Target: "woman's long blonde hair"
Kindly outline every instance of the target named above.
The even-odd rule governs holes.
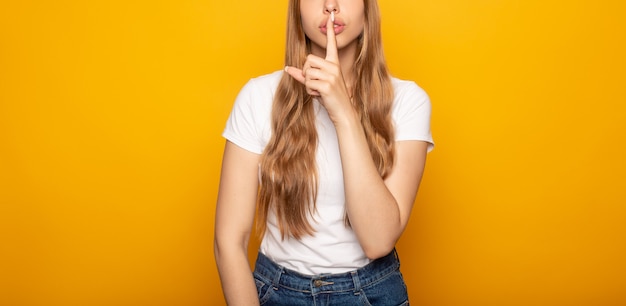
[[[318,178],[316,160],[316,149],[318,141],[315,122],[314,106],[310,95],[306,93],[304,86],[284,72],[273,100],[272,119],[272,135],[261,157],[260,180],[257,215],[257,233],[262,236],[266,229],[267,220],[270,209],[274,211],[283,240],[287,235],[299,240],[303,235],[313,235],[314,231],[309,218],[315,211]],[[393,99],[393,89],[383,53],[380,28],[380,16],[377,0],[364,0],[364,31],[359,38],[354,69],[355,80],[353,96],[353,104],[361,119],[371,154],[380,174],[384,178],[389,172],[393,164],[394,154],[394,131],[391,116],[391,110]],[[289,0],[285,63],[289,66],[302,67],[310,50],[310,40],[306,37],[301,23],[300,0]]]

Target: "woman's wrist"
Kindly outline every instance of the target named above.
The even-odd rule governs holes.
[[[335,129],[339,132],[340,129],[343,130],[345,129],[358,128],[362,129],[361,121],[357,112],[353,107],[347,107],[347,109],[339,114],[335,115],[331,115],[330,119],[333,123],[335,125]]]

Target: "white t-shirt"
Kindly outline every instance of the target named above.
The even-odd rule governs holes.
[[[344,224],[345,206],[345,197],[341,162],[336,131],[324,107],[314,100],[315,106],[318,141],[316,160],[318,168],[319,182],[315,214],[310,221],[315,230],[314,236],[305,236],[299,240],[288,238],[282,240],[275,216],[270,210],[266,232],[259,251],[280,265],[303,274],[341,273],[357,269],[369,263],[352,229]],[[226,139],[248,151],[258,154],[262,153],[271,136],[271,112],[274,95],[283,72],[277,72],[252,79],[244,86],[237,97],[223,134]],[[392,111],[396,141],[409,140],[421,140],[429,143],[428,150],[434,148],[430,128],[430,117],[431,107],[429,98],[425,92],[413,82],[392,78],[395,96]]]

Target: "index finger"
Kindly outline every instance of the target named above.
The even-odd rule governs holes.
[[[332,11],[327,21],[327,26],[326,24],[327,32],[327,37],[326,56],[326,60],[336,63],[338,63],[338,54],[337,45],[334,27],[334,19],[335,21],[334,11]]]

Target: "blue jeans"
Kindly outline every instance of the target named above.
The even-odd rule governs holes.
[[[375,260],[363,267],[353,271],[334,274],[304,275],[276,264],[264,255],[259,252],[253,274],[256,283],[259,299],[261,305],[287,305],[291,306],[302,305],[383,305],[388,306],[409,305],[408,296],[405,283],[399,269],[400,263],[395,248],[390,254]]]

